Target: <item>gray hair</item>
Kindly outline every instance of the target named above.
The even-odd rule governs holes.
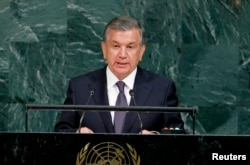
[[[143,28],[138,21],[128,16],[118,16],[114,18],[106,25],[103,35],[103,40],[104,42],[107,41],[109,31],[111,30],[124,31],[130,30],[134,28],[140,29],[139,30],[139,31],[141,38],[141,44],[143,45],[145,43],[144,34],[144,30]]]

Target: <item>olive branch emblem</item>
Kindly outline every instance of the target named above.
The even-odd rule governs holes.
[[[88,152],[88,148],[90,143],[87,143],[81,150],[77,155],[76,165],[82,165],[86,157],[86,153]]]
[[[138,156],[136,151],[131,145],[127,144],[126,144],[129,149],[129,152],[132,158],[133,164],[136,165],[140,165],[140,156]]]

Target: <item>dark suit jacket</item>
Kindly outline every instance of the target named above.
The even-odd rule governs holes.
[[[174,82],[166,78],[138,67],[133,90],[135,99],[137,106],[177,106],[178,102],[176,94],[175,95],[176,90]],[[65,102],[67,104],[83,105],[87,104],[91,89],[95,91],[88,105],[109,105],[107,93],[106,67],[71,79],[69,85]],[[150,131],[156,131],[161,132],[162,127],[171,127],[183,129],[184,128],[184,124],[179,113],[146,113],[140,112],[141,120],[143,124],[143,129],[146,129]],[[92,129],[96,133],[115,133],[111,118],[110,112],[86,112],[83,120],[82,125]],[[60,132],[75,132],[79,127],[79,122],[82,112],[80,111],[66,111],[62,113],[58,122],[55,126],[55,131]],[[123,133],[139,133],[141,129],[140,126],[140,121],[136,112],[128,112],[125,122]],[[134,105],[133,101],[131,98],[130,106]]]

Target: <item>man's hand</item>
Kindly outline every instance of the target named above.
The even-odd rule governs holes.
[[[138,133],[141,134],[148,135],[151,134],[160,134],[158,132],[154,131],[142,130],[143,131]]]
[[[81,127],[80,130],[78,128],[77,133],[84,133],[93,134],[94,132],[90,129],[86,127]]]

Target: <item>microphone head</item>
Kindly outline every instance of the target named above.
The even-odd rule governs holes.
[[[133,97],[134,97],[134,93],[132,88],[129,92],[130,96]]]
[[[94,95],[94,92],[96,91],[92,90],[90,91],[90,95]]]

